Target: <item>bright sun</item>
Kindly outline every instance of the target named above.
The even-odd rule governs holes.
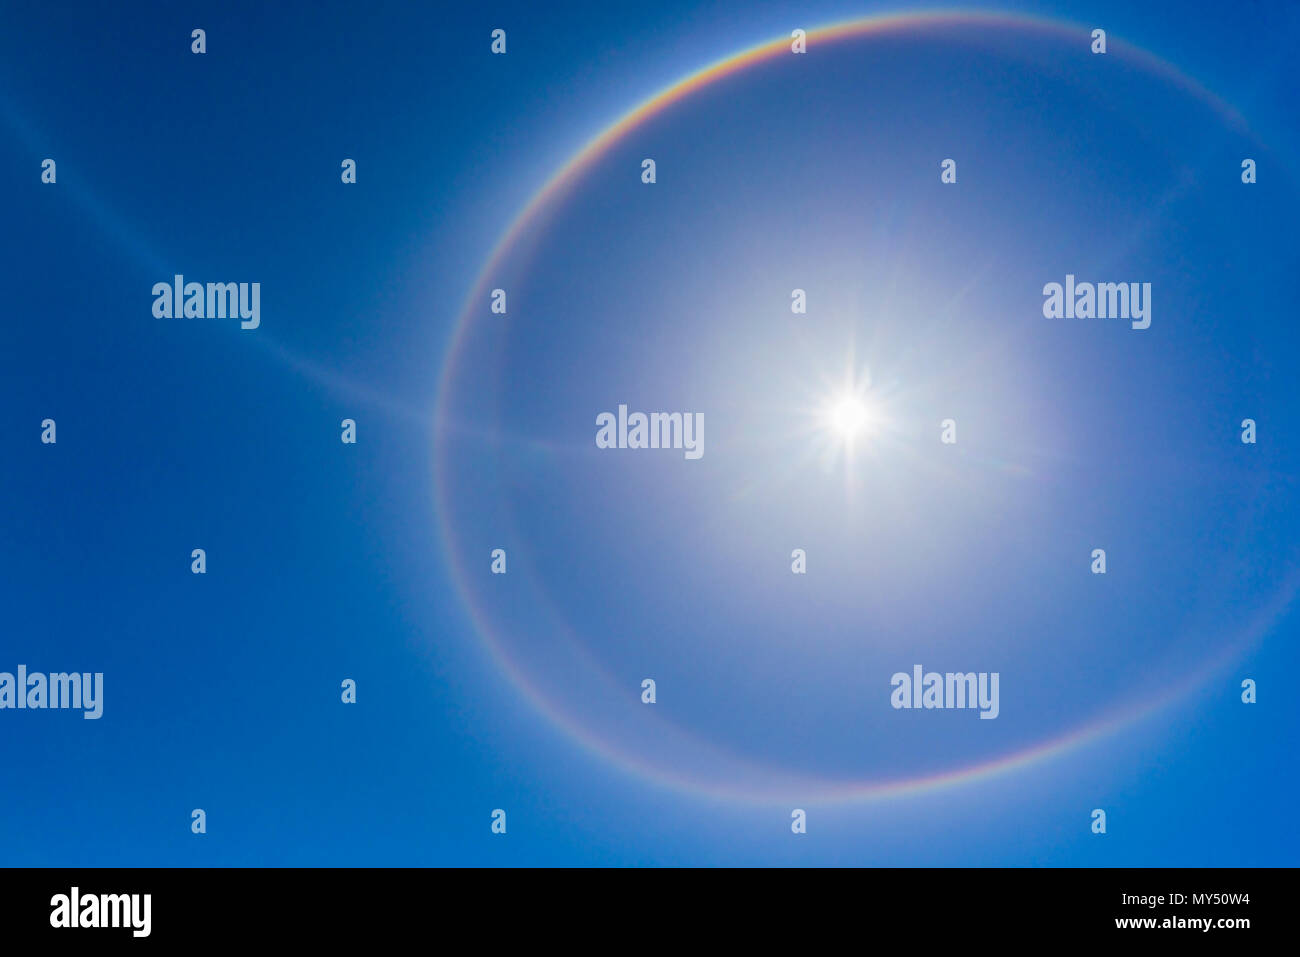
[[[828,425],[836,434],[846,441],[850,441],[862,433],[871,431],[876,423],[876,418],[869,406],[858,396],[850,394],[842,397],[830,404],[827,413]]]

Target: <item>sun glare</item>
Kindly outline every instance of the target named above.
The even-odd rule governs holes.
[[[828,405],[826,418],[829,429],[845,442],[851,442],[860,436],[871,433],[878,424],[878,418],[873,409],[859,395],[847,394],[833,401]]]
[[[870,415],[865,405],[855,397],[850,396],[839,400],[833,407],[831,411],[831,423],[833,428],[846,438],[854,436],[866,426]]]

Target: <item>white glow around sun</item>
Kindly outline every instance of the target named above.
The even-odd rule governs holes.
[[[868,436],[876,430],[880,423],[878,412],[867,399],[850,391],[828,402],[825,408],[825,425],[838,439],[850,444],[856,439]]]
[[[855,396],[845,396],[834,403],[830,410],[830,425],[836,432],[845,438],[852,438],[870,425],[871,414],[865,403]]]

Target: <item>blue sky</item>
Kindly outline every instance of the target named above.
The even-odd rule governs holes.
[[[1107,30],[1116,48],[1098,58],[1071,32],[973,24],[840,40],[734,74],[679,101],[618,140],[479,277],[498,239],[537,190],[592,137],[648,96],[710,62],[803,27],[894,8],[841,4],[497,5],[492,7],[140,4],[123,13],[13,9],[0,44],[0,174],[8,185],[8,318],[0,365],[5,502],[0,670],[104,672],[104,716],[0,710],[0,862],[19,865],[559,864],[1294,865],[1294,791],[1297,545],[1293,295],[1295,13],[1269,5],[1033,4],[1034,15]],[[892,710],[889,678],[914,666],[1001,674],[1001,715]],[[260,281],[262,326],[153,318],[150,287],[179,273],[198,281]],[[618,407],[705,414],[705,456],[596,449],[594,417]],[[1065,278],[1152,283],[1152,323],[1043,319],[1041,287]],[[885,423],[848,461],[816,415],[852,372]],[[1047,746],[1044,757],[942,787],[844,799],[844,793],[983,765]],[[509,290],[508,316],[491,316],[478,280]],[[492,28],[508,30],[507,56],[487,52]],[[808,315],[790,315],[790,289],[808,290]],[[958,420],[958,444],[939,443],[939,420]],[[794,547],[808,550],[808,575],[789,574]],[[942,158],[958,159],[958,183],[939,183]],[[808,834],[790,834],[793,807],[809,811]],[[1088,572],[1092,548],[1107,549],[1106,576]],[[1242,418],[1258,420],[1258,444],[1239,442]],[[208,834],[190,834],[190,809],[207,811]],[[1239,702],[1244,677],[1259,681],[1259,703]],[[1239,182],[1245,156],[1259,161],[1259,183]],[[339,183],[342,158],[357,159],[358,183]],[[508,550],[508,575],[488,571],[495,547]],[[339,702],[341,679],[358,681],[358,704]],[[39,443],[43,418],[57,419],[58,444]],[[338,441],[343,417],[358,422],[356,446]],[[207,549],[208,574],[189,573],[194,547]],[[207,30],[208,53],[189,53],[192,28]],[[489,832],[492,809],[507,809],[508,834]],[[638,700],[645,676],[659,683],[655,706]],[[39,182],[44,157],[58,161],[56,185]],[[1108,811],[1107,835],[1088,831],[1096,807]],[[642,158],[658,162],[654,186],[639,182]]]

